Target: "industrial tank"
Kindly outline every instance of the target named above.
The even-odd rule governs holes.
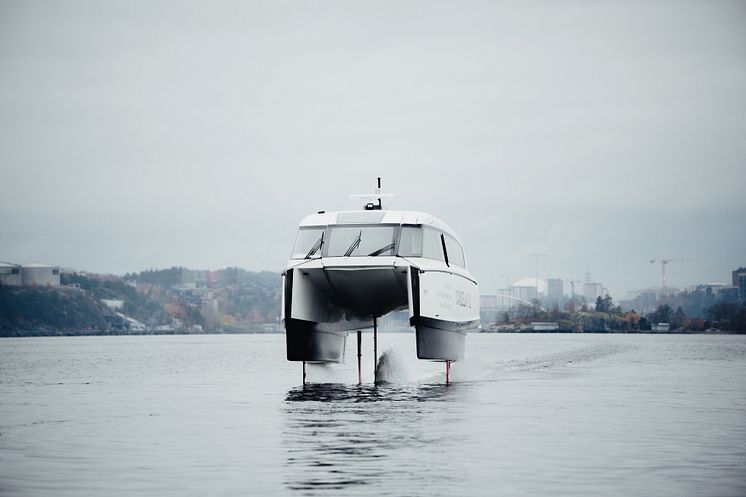
[[[35,263],[24,266],[21,268],[22,284],[26,286],[60,286],[60,272],[58,267],[49,266],[42,264]]]

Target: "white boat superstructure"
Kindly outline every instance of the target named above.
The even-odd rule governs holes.
[[[321,212],[307,216],[300,224],[291,258],[283,275],[282,313],[286,334],[288,360],[324,363],[341,362],[344,358],[345,343],[348,332],[376,327],[376,319],[393,311],[408,310],[410,326],[415,328],[418,358],[450,362],[464,358],[466,333],[479,325],[479,298],[477,282],[467,269],[464,252],[459,238],[445,223],[426,213],[410,211],[383,210],[370,203],[365,211]]]

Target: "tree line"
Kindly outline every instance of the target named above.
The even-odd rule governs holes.
[[[569,331],[644,332],[652,329],[655,324],[668,323],[671,331],[698,332],[712,329],[746,334],[746,302],[739,304],[726,301],[717,302],[705,309],[704,317],[688,316],[683,307],[678,305],[675,309],[667,303],[660,304],[654,311],[644,314],[633,310],[625,311],[613,301],[612,296],[597,297],[594,309],[584,304],[579,307],[570,304],[562,311],[556,305],[550,310],[543,310],[537,298],[530,304],[521,304],[516,308],[512,317],[507,313],[500,314],[496,325],[525,324],[537,321],[557,322],[561,330]]]

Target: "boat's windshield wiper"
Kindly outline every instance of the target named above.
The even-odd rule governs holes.
[[[310,259],[314,254],[320,250],[323,244],[324,234],[324,232],[322,232],[320,237],[316,242],[311,248],[307,254],[306,253],[305,259]]]
[[[360,244],[361,243],[362,231],[360,231],[358,235],[347,250],[344,255],[345,257],[349,257],[352,253]]]
[[[378,256],[386,252],[395,248],[396,247],[396,243],[391,243],[370,253],[368,256]]]

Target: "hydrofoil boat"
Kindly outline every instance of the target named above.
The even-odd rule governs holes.
[[[350,331],[358,331],[358,365],[361,330],[373,328],[375,349],[378,318],[391,312],[407,310],[410,326],[415,329],[417,358],[446,362],[447,373],[451,362],[464,358],[466,335],[479,325],[479,295],[477,282],[468,270],[462,244],[453,230],[434,216],[419,211],[383,210],[380,186],[372,196],[377,202],[366,203],[364,210],[314,213],[301,221],[290,261],[283,273],[282,315],[286,332],[287,360],[303,361],[305,382],[305,363],[335,363],[344,361],[346,339]]]

